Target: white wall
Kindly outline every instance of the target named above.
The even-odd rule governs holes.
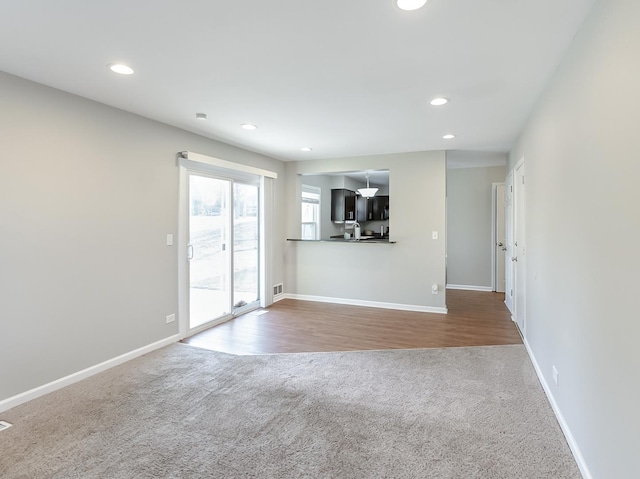
[[[640,365],[638,295],[640,267],[640,246],[638,130],[640,123],[640,27],[640,2],[628,0],[599,1],[576,38],[548,88],[538,102],[510,158],[511,167],[523,156],[526,164],[527,341],[592,476],[599,479],[640,477],[638,454],[640,423]],[[559,371],[559,386],[555,386],[551,378],[552,364]]]
[[[166,234],[172,232],[177,240],[178,172],[175,155],[177,151],[189,150],[274,171],[283,177],[283,163],[6,74],[0,72],[0,136],[2,148],[0,186],[0,401],[178,333],[178,322],[165,325],[165,315],[178,312],[177,291],[178,248],[165,246]],[[275,260],[272,265],[275,283],[283,280],[284,193],[282,180],[275,180]]]
[[[390,218],[389,223],[391,239],[398,244],[312,243],[288,242],[286,250],[286,293],[417,306],[428,308],[444,308],[445,254],[446,233],[445,228],[445,154],[441,151],[396,154],[287,163],[288,238],[299,238],[300,225],[299,197],[300,193],[300,174],[316,174],[325,172],[352,171],[371,169],[389,169]],[[439,295],[431,295],[431,286],[435,282],[442,289]],[[431,240],[431,231],[439,231],[439,240]]]
[[[450,168],[447,171],[447,283],[454,285],[490,288],[492,279],[492,183],[504,182],[506,175],[506,166],[496,167]]]

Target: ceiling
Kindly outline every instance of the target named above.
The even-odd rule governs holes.
[[[296,160],[444,149],[507,152],[512,146],[531,109],[595,0],[429,0],[425,7],[413,12],[402,11],[390,0],[111,0],[102,2],[82,0],[4,0],[0,17],[0,70],[91,99],[218,140],[284,160]],[[106,64],[123,62],[135,69],[135,75],[123,76],[111,73]],[[438,95],[451,99],[449,105],[433,107],[427,102]],[[259,129],[249,132],[239,127],[245,122],[257,125]],[[208,121],[195,120],[197,112],[207,113]],[[441,138],[446,132],[457,135],[452,141]],[[300,150],[305,145],[314,149],[308,153]]]

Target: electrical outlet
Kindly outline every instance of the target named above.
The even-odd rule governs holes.
[[[166,324],[169,324],[175,321],[176,317],[175,318],[175,314],[171,314],[166,316]]]
[[[167,234],[166,237],[166,245],[168,246],[172,246],[174,241],[173,234]]]
[[[432,286],[432,293],[433,295],[437,295],[439,293],[439,289],[438,284],[434,283]]]
[[[556,386],[560,385],[559,384],[559,375],[557,370],[555,366],[552,366],[552,374],[553,380]]]

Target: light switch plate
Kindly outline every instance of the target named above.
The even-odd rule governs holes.
[[[433,240],[437,240],[438,238],[438,231],[433,231],[432,234],[432,238]]]

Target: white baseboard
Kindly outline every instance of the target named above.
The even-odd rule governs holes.
[[[532,362],[540,383],[541,383],[560,426],[564,434],[571,451],[582,475],[584,479],[594,479],[588,468],[583,456],[567,423],[557,403],[533,353],[525,337],[523,338],[524,345]]]
[[[273,298],[273,303],[275,303],[284,299],[287,299],[288,295],[285,293],[280,293],[282,294],[274,295]]]
[[[445,289],[460,290],[479,291],[488,292],[492,292],[493,290],[494,289],[490,286],[463,285],[453,284],[447,284]]]
[[[508,303],[506,299],[505,299],[504,303],[506,307],[509,311],[510,312],[512,313],[512,305],[509,304],[511,303]],[[512,318],[513,320],[513,317]]]
[[[448,312],[447,308],[434,307],[396,303],[391,303],[362,300],[317,296],[293,294],[285,294],[286,298],[307,301],[323,302],[330,303],[369,307],[387,309],[422,312],[445,314]]]
[[[51,382],[19,394],[1,401],[0,402],[0,412],[2,412],[77,382],[138,357],[160,348],[176,342],[180,340],[180,335],[178,334],[172,336],[124,354]]]

